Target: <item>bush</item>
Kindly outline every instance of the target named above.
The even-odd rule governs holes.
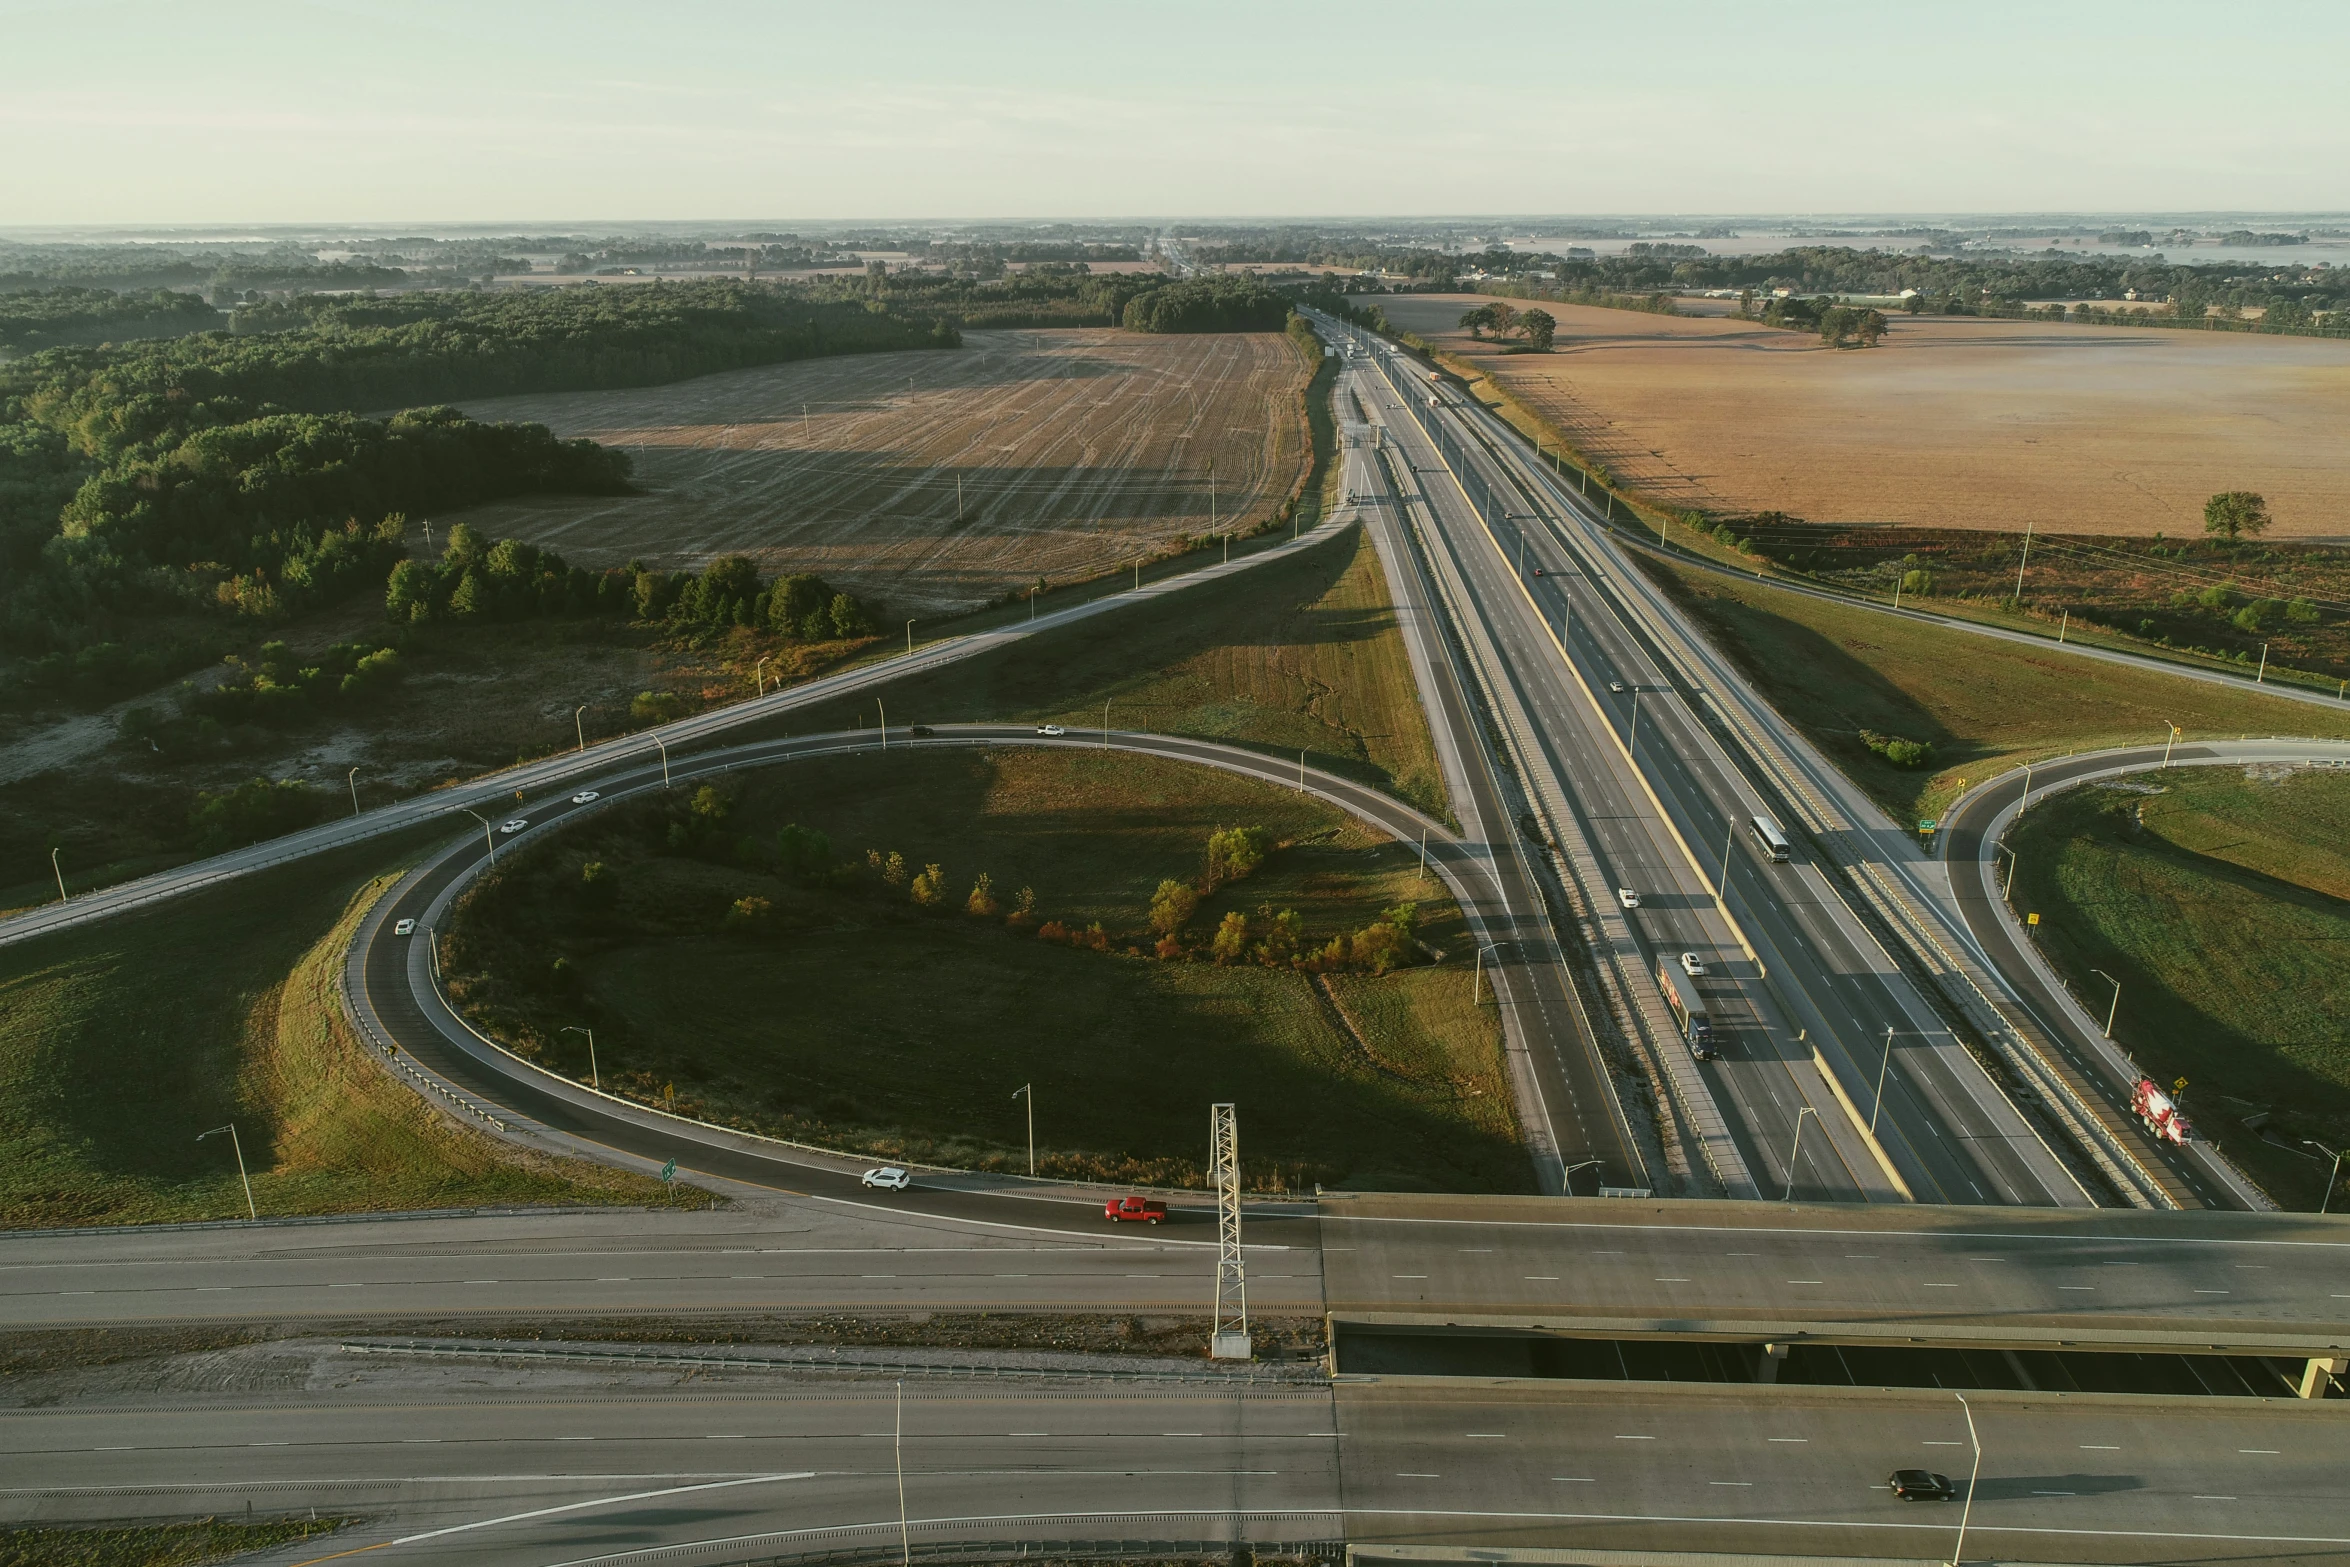
[[[1206,849],[1207,859],[1206,884],[1209,889],[1243,879],[1254,871],[1263,862],[1268,836],[1262,827],[1221,829],[1209,836]]]
[[[1169,879],[1161,881],[1152,899],[1148,926],[1163,939],[1173,937],[1187,922],[1197,907],[1199,895],[1192,887],[1180,881]]]
[[[291,778],[274,782],[257,778],[224,791],[202,793],[190,815],[190,828],[202,852],[218,853],[293,832],[316,822],[324,812],[327,794]]]
[[[1859,734],[1867,748],[1897,767],[1914,769],[1929,766],[1935,761],[1935,751],[1931,743],[1884,735],[1864,728]]]
[[[930,863],[912,880],[909,894],[916,904],[926,907],[935,907],[944,901],[946,894],[945,878],[940,865]]]
[[[1211,953],[1218,964],[1228,964],[1239,960],[1247,955],[1250,942],[1249,922],[1244,914],[1236,910],[1225,914],[1211,942]]]
[[[688,706],[684,698],[677,693],[647,691],[638,694],[631,702],[630,715],[633,722],[639,725],[648,726],[671,722],[686,715]]]

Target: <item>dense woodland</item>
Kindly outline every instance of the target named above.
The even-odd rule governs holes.
[[[480,425],[442,402],[501,392],[627,386],[812,355],[954,345],[960,338],[950,321],[899,312],[888,300],[811,297],[803,292],[728,280],[650,288],[302,300],[247,310],[237,332],[44,351],[0,365],[0,645],[32,661],[20,684],[98,699],[213,655],[191,624],[269,621],[380,585],[402,550],[394,517],[529,492],[610,493],[627,487],[626,459],[586,442],[558,442],[541,427]],[[421,404],[385,419],[355,411]]]
[[[55,347],[136,338],[164,337],[218,329],[225,323],[220,312],[195,294],[165,290],[125,293],[95,288],[65,286],[14,293],[0,293],[0,352],[20,353]]]

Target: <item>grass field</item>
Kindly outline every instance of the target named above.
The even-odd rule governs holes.
[[[1897,317],[1878,349],[1828,350],[1814,337],[1734,320],[1678,318],[1576,306],[1542,305],[1559,321],[1553,354],[1507,354],[1456,327],[1474,296],[1394,296],[1379,301],[1393,323],[1491,373],[1636,494],[1662,505],[1731,513],[1782,511],[1813,521],[2018,530],[2028,516],[2045,532],[2200,535],[2203,501],[2218,490],[2252,489],[2268,496],[2282,537],[2350,538],[2350,444],[2338,439],[2350,416],[2350,341],[1962,318]]]
[[[658,1203],[671,1199],[658,1183],[590,1166],[534,1159],[448,1122],[364,1055],[340,1014],[333,988],[349,935],[365,906],[423,840],[378,844],[266,872],[138,914],[0,949],[0,1229],[241,1217],[246,1208],[228,1138],[197,1142],[199,1133],[234,1122],[244,1149],[258,1209],[264,1215],[541,1203]]]
[[[1374,547],[1359,529],[1289,560],[1261,566],[1235,579],[1085,622],[891,686],[884,699],[893,724],[973,721],[1056,722],[1099,729],[1106,699],[1113,727],[1231,741],[1293,757],[1303,750],[1313,765],[1375,784],[1440,817],[1449,810],[1426,721]],[[794,717],[789,732],[806,733],[877,722],[876,705],[870,699],[835,703]]]
[[[1529,1188],[1492,1010],[1471,1006],[1473,952],[1458,911],[1436,883],[1418,884],[1414,851],[1307,797],[1212,770],[1111,752],[1010,749],[833,758],[731,775],[726,799],[625,807],[522,857],[467,901],[448,947],[455,994],[475,1019],[556,1070],[585,1075],[585,1049],[562,1025],[593,1026],[604,1087],[767,1133],[889,1156],[998,1169],[1025,1168],[1024,1082],[1034,1088],[1040,1173],[1180,1185],[1203,1184],[1208,1104],[1239,1104],[1246,1178],[1259,1190],[1331,1185],[1513,1191]],[[1420,939],[1445,955],[1383,975],[1210,962],[1205,944],[1229,912],[1257,926],[1294,909],[1310,949],[1416,900]],[[1209,892],[1185,924],[1187,959],[1161,960],[1145,920],[1161,880],[1199,878],[1212,831],[1261,826],[1274,846],[1254,875]],[[750,862],[787,823],[824,832],[843,870],[823,877]],[[868,850],[942,868],[944,901],[928,909],[871,866]],[[1039,939],[1047,924],[1103,930],[1101,951]],[[998,911],[974,916],[966,903],[980,873],[990,876]],[[588,862],[602,863],[603,901],[581,891]],[[1014,924],[1022,888],[1033,889],[1033,914]]]
[[[229,1522],[208,1518],[186,1523],[100,1527],[61,1526],[0,1529],[0,1567],[199,1567],[246,1553],[293,1544],[333,1533],[348,1521],[340,1518],[279,1520],[257,1523]]]
[[[468,405],[475,418],[530,421],[629,450],[644,494],[614,499],[549,498],[477,508],[465,518],[489,534],[521,536],[589,566],[637,558],[673,568],[730,552],[752,555],[767,573],[810,570],[905,617],[965,611],[1043,578],[1064,582],[1094,577],[1178,538],[1262,521],[1304,473],[1309,454],[1296,403],[1309,371],[1293,345],[1277,334],[1150,335],[1102,329],[969,333],[963,351],[845,356],[735,372],[660,387],[494,399]]]
[[[2350,713],[2248,694],[2198,681],[2018,645],[1642,558],[1768,698],[1900,822],[1933,816],[1963,789],[2025,759],[2164,739],[2166,722],[2180,725],[2185,740],[2276,734],[2350,738]],[[1899,769],[1867,747],[1862,731],[1933,744],[1934,761],[1921,768]]]
[[[2034,808],[2009,836],[2020,861],[2011,896],[2017,909],[2040,914],[2041,947],[2093,1011],[2101,1015],[2112,994],[2100,968],[2122,984],[2114,1037],[2160,1082],[2189,1079],[2184,1103],[2202,1135],[2215,1140],[2287,1206],[2316,1208],[2329,1164],[2299,1142],[2312,1137],[2337,1150],[2350,1135],[2350,775],[2199,766],[2140,776],[2160,794],[2091,787],[2063,793]],[[2274,1116],[2265,1140],[2242,1123],[2263,1110]]]

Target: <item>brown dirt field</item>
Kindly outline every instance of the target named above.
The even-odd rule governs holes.
[[[732,552],[753,556],[764,572],[811,571],[902,614],[972,609],[1040,576],[1061,582],[1097,576],[1184,535],[1211,532],[1211,461],[1216,514],[1227,528],[1263,518],[1290,491],[1311,458],[1298,398],[1310,371],[1284,337],[1268,334],[1150,336],[1106,329],[970,332],[964,350],[847,356],[732,372],[660,387],[491,399],[467,404],[477,419],[533,421],[630,450],[644,494],[619,499],[551,497],[475,508],[465,519],[492,535],[518,535],[590,567],[635,558],[676,568]],[[964,520],[955,521],[960,477]]]
[[[1559,322],[1553,355],[1502,354],[1454,326],[1476,295],[1382,298],[1389,320],[1486,369],[1643,499],[1718,512],[1782,511],[1813,521],[2020,530],[2028,517],[2043,531],[2200,536],[2202,503],[2217,490],[2248,488],[2268,497],[2278,537],[2350,539],[2350,341],[1901,315],[1877,350],[1829,350],[1810,336],[1732,321],[1544,304]]]

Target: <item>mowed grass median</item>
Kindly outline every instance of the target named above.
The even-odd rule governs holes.
[[[0,949],[0,1229],[239,1218],[247,1211],[229,1138],[196,1139],[215,1126],[236,1125],[261,1216],[541,1203],[658,1203],[675,1200],[658,1183],[585,1164],[536,1159],[448,1121],[366,1056],[339,1010],[335,983],[352,932],[366,909],[429,838],[383,841],[258,874],[139,913]]]
[[[2269,735],[2350,738],[2350,712],[1995,639],[1638,556],[1776,707],[1902,824],[1937,816],[1963,789],[2028,760],[2124,745],[2160,744],[2173,723],[2185,742]],[[1932,756],[1920,766],[1898,766],[1878,748],[1895,739],[1926,743]]]
[[[1474,1004],[1473,942],[1440,882],[1418,880],[1417,852],[1298,792],[1179,762],[1082,748],[904,749],[737,772],[711,787],[611,809],[552,842],[509,857],[460,909],[445,949],[453,994],[476,1023],[552,1069],[586,1079],[591,1027],[604,1089],[729,1125],[884,1157],[1017,1172],[1027,1167],[1025,1084],[1033,1084],[1039,1174],[1175,1186],[1204,1185],[1209,1104],[1238,1103],[1244,1174],[1250,1187],[1528,1191],[1532,1173],[1517,1132],[1494,1007]]]
[[[2145,774],[2129,781],[2161,793],[2093,786],[2070,790],[2035,806],[2009,835],[2019,859],[2010,899],[2020,912],[2040,914],[2040,946],[2093,1013],[2102,1016],[2114,992],[2099,970],[2121,982],[2114,1036],[2159,1083],[2188,1078],[2184,1102],[2200,1134],[2214,1140],[2288,1207],[2317,1208],[2330,1163],[2302,1144],[2306,1137],[2338,1150],[2350,1136],[2350,775],[2324,771],[2197,767]],[[2245,1124],[2266,1114],[2265,1129]]]

